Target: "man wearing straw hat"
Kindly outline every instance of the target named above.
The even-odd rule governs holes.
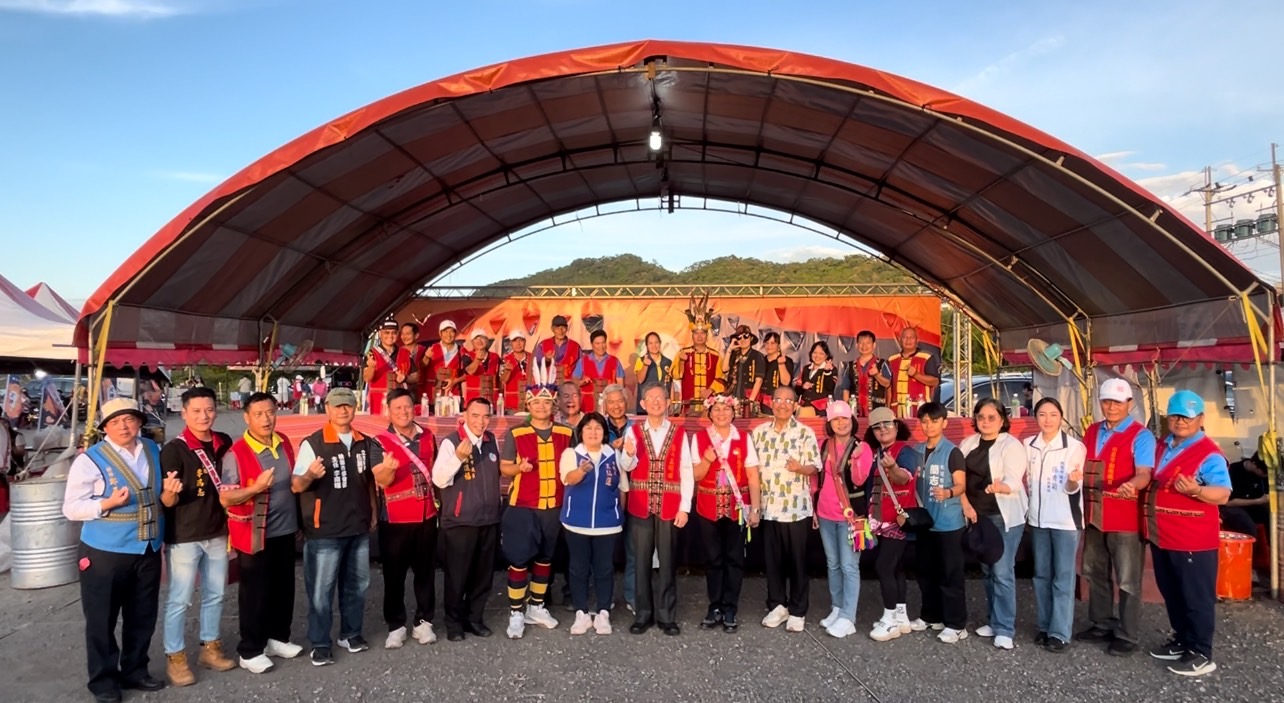
[[[133,399],[116,398],[102,405],[103,420],[97,425],[104,438],[76,458],[70,467],[62,511],[67,520],[81,522],[79,558],[81,603],[84,616],[89,690],[100,703],[121,701],[121,689],[161,690],[166,684],[150,675],[148,652],[158,616],[163,522],[162,504],[174,505],[183,486],[177,477],[162,478],[159,447],[152,441],[138,436],[145,418]],[[117,620],[122,620],[122,636],[119,648],[114,633]]]

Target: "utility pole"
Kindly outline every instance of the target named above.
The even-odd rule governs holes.
[[[1271,153],[1272,169],[1277,219],[1275,229],[1280,251],[1280,269],[1281,287],[1284,287],[1284,238],[1281,234],[1280,226],[1284,223],[1284,191],[1281,187],[1281,166],[1278,161],[1277,156],[1278,144],[1272,142]],[[1276,351],[1272,350],[1273,356]]]
[[[1212,206],[1214,202],[1214,197],[1219,193],[1233,189],[1235,185],[1224,186],[1213,181],[1211,165],[1204,168],[1205,183],[1202,187],[1189,189],[1185,194],[1200,193],[1204,201],[1205,217],[1205,231],[1211,236],[1213,232]]]

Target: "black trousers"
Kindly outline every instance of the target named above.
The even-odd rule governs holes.
[[[438,534],[437,520],[433,519],[416,523],[399,523],[379,522],[378,536],[382,558],[384,581],[383,616],[390,632],[407,625],[407,613],[405,605],[405,583],[408,570],[413,573],[413,588],[416,606],[413,624],[417,626],[421,622],[433,622],[436,605],[436,594],[434,573]]]
[[[643,519],[632,518],[629,524],[630,538],[639,561],[635,573],[635,618],[638,623],[658,622],[662,624],[676,624],[676,550],[678,530],[671,521],[662,520],[657,514]],[[654,592],[649,557],[654,551],[658,552],[659,570]]]
[[[1218,561],[1218,550],[1190,552],[1161,549],[1151,544],[1152,558],[1156,584],[1163,598],[1175,639],[1189,650],[1203,655],[1211,660],[1215,626],[1216,584]]]
[[[81,560],[80,587],[82,607],[86,623],[85,631],[88,672],[88,688],[94,695],[119,691],[121,684],[136,681],[147,675],[149,660],[148,652],[158,616],[161,572],[161,554],[149,547],[143,555],[127,554],[98,550],[81,542],[79,554]],[[115,631],[118,618],[123,620],[121,643],[118,647]]]
[[[875,565],[880,585],[880,590],[884,609],[895,609],[898,604],[906,603],[907,591],[907,582],[903,562],[908,541],[901,539],[880,538],[877,547]]]
[[[588,613],[609,609],[613,598],[615,576],[613,558],[619,534],[587,535],[563,530],[569,553],[569,583],[572,594],[572,601],[576,610]],[[589,603],[590,582],[594,587],[595,607],[590,610]]]
[[[916,548],[916,569],[922,597],[921,618],[928,623],[942,623],[948,628],[960,630],[967,625],[967,608],[965,594],[963,536],[964,529],[944,532],[931,531],[919,533]]]
[[[727,518],[712,521],[697,515],[696,519],[703,542],[706,559],[705,573],[710,612],[717,610],[725,614],[737,614],[743,580],[746,548],[744,538],[744,531],[737,521]]]
[[[486,603],[492,589],[499,530],[497,523],[483,526],[454,526],[442,528],[443,568],[445,597],[443,610],[448,634],[462,633],[466,623],[481,624]]]
[[[769,611],[780,605],[786,606],[791,616],[805,617],[809,606],[809,578],[806,564],[808,536],[811,525],[811,519],[803,519],[793,522],[782,522],[767,520],[761,522],[764,550],[764,561],[767,578],[767,607]]]
[[[237,558],[239,563],[238,608],[240,640],[236,651],[241,657],[249,659],[262,654],[269,638],[285,643],[289,642],[291,625],[293,619],[296,582],[296,543],[294,534],[266,538],[263,550],[254,555],[238,551]]]

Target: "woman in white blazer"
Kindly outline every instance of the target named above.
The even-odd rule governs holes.
[[[1062,407],[1055,398],[1043,398],[1033,408],[1041,432],[1025,441],[1028,460],[1029,507],[1027,516],[1035,565],[1034,587],[1038,628],[1035,643],[1052,652],[1063,652],[1070,640],[1074,609],[1075,560],[1083,522],[1081,483],[1087,450],[1082,442],[1064,432]]]
[[[1006,408],[992,397],[977,401],[973,416],[974,434],[964,439],[960,447],[965,459],[965,491],[962,502],[965,517],[970,523],[982,519],[991,521],[1003,536],[1004,554],[994,565],[982,565],[989,623],[976,629],[977,636],[994,638],[995,647],[1011,650],[1014,646],[1016,607],[1015,559],[1026,521],[1028,499],[1024,482],[1027,465],[1025,446],[1009,433],[1010,424]]]

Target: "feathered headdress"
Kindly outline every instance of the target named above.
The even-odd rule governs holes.
[[[709,295],[706,289],[698,300],[693,292],[690,298],[689,307],[686,312],[691,330],[701,329],[706,331],[711,329],[711,319],[714,311],[709,305],[708,301]]]
[[[526,400],[541,399],[555,400],[558,389],[555,380],[555,367],[552,358],[546,358],[538,360],[534,360],[530,367],[530,373],[526,390]]]

